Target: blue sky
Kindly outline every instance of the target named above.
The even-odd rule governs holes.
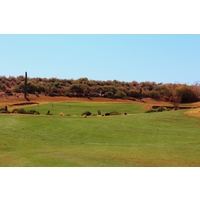
[[[0,36],[0,76],[16,76],[23,75],[26,70],[29,77],[44,77],[48,78],[55,77],[63,79],[76,79],[84,77],[95,80],[103,80],[136,81],[140,82],[145,81],[151,81],[167,83],[181,83],[192,84],[197,81],[200,81],[198,70],[200,66],[200,35],[180,34],[70,34],[17,34],[5,34]]]

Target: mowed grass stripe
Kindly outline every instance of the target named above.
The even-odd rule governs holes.
[[[110,117],[90,117],[84,118],[80,116],[80,106],[78,106],[76,112],[79,113],[78,117],[70,117],[55,115],[47,116],[43,115],[39,116],[23,115],[0,115],[0,166],[200,166],[200,122],[198,118],[190,117],[184,114],[184,111],[169,111],[157,113],[146,113],[141,109],[141,105],[133,104],[130,109],[136,111],[131,115],[125,116],[125,115]],[[54,108],[61,107],[55,111],[58,113],[67,105],[63,104],[54,105]],[[107,110],[112,105],[111,109],[119,110],[110,103],[105,106]],[[40,109],[44,109],[42,107],[48,105],[40,105]],[[84,103],[81,109],[85,111]],[[96,104],[92,106],[96,110]]]

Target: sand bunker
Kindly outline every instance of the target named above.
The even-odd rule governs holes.
[[[200,108],[195,108],[197,109],[192,109],[186,112],[185,114],[196,117],[200,117]]]

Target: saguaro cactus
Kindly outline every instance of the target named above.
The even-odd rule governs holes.
[[[140,87],[140,101],[142,98],[142,87]]]
[[[25,72],[25,78],[24,91],[24,98],[28,100],[27,95],[27,72]]]

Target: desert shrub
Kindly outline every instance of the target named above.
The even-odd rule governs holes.
[[[7,107],[6,105],[3,109],[1,106],[0,111],[0,113],[10,113],[7,108]]]
[[[38,98],[39,97],[39,93],[36,91],[35,90],[35,94]]]
[[[46,114],[47,115],[52,115],[50,112],[50,110],[48,110]]]
[[[5,110],[1,110],[0,113],[10,113],[10,112]]]
[[[29,110],[26,110],[22,108],[16,108],[12,110],[12,113],[25,114],[39,114],[37,115],[41,114],[37,111],[33,109]]]
[[[82,113],[82,117],[83,115],[90,116],[92,113],[89,111],[84,111],[86,112]]]
[[[159,112],[165,111],[165,108],[162,106],[161,106],[156,110]]]
[[[147,81],[145,82],[141,82],[140,85],[141,87],[150,91],[153,90],[154,86],[156,85],[155,82],[151,82]]]
[[[126,93],[122,91],[117,91],[115,95],[115,97],[119,98],[123,98],[126,97]]]
[[[40,113],[34,109],[29,110],[25,111],[28,113],[26,114],[38,114],[39,116]]]
[[[39,94],[40,90],[39,85],[37,83],[29,82],[27,84],[27,92],[31,94],[35,94],[35,92],[38,92]]]
[[[114,97],[114,93],[110,91],[109,92],[105,92],[104,97],[113,98]]]
[[[12,110],[12,113],[27,114],[26,110],[22,108],[17,108],[19,109],[16,108]]]
[[[144,113],[148,113],[157,112],[157,110],[152,108],[148,110]]]
[[[180,102],[183,103],[187,103],[194,102],[198,100],[198,96],[196,92],[193,91],[191,87],[185,86],[181,88],[176,90],[177,97],[178,96],[180,96],[182,101]]]
[[[66,96],[71,97],[73,96],[73,93],[72,92],[68,92],[67,91]]]
[[[6,87],[5,84],[0,84],[0,90],[5,92],[6,91]]]
[[[6,109],[1,107],[0,110],[1,111]]]
[[[135,87],[139,85],[140,84],[136,81],[132,81],[131,84]]]
[[[129,96],[133,97],[137,97],[135,98],[140,97],[140,91],[139,90],[131,89],[129,92]]]
[[[6,90],[5,93],[9,96],[13,96],[13,94],[11,90]]]
[[[101,115],[101,111],[99,109],[98,111],[98,115]]]
[[[24,83],[20,83],[16,85],[15,84],[13,91],[17,93],[22,93],[24,90]]]
[[[161,106],[156,109],[152,108],[146,111],[146,113],[159,112],[165,111],[169,111],[172,109],[168,109],[165,107]]]
[[[159,92],[154,90],[151,90],[149,93],[150,96],[152,97],[150,98],[157,99],[159,98]]]
[[[148,90],[143,90],[142,95],[142,97],[149,98],[151,98],[151,95],[150,95]]]
[[[83,93],[83,88],[82,90],[81,84],[72,84],[70,87],[70,91],[73,93]]]
[[[59,116],[65,116],[65,114],[61,112],[60,114],[59,112]]]
[[[148,91],[150,90],[145,90],[147,91],[143,92],[143,95],[144,97],[156,99],[159,98],[159,92],[154,90]]]
[[[93,92],[89,92],[91,93],[87,96],[90,97],[99,97],[101,95],[99,93]]]

